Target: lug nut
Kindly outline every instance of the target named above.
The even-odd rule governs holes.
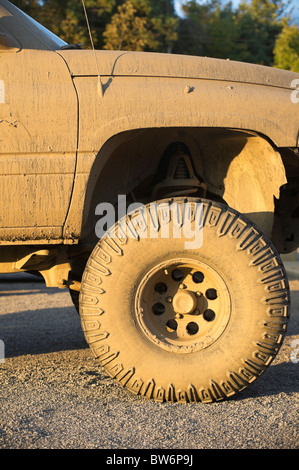
[[[215,289],[211,288],[208,288],[206,292],[206,296],[209,300],[213,300],[217,299],[217,291]]]
[[[183,318],[183,314],[181,314],[177,313],[175,316],[176,319],[182,319]]]
[[[165,308],[163,304],[161,303],[155,303],[157,304],[153,305],[152,310],[153,313],[158,316],[158,315],[162,315],[165,311]]]

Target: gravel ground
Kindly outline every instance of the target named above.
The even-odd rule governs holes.
[[[0,449],[166,449],[170,450],[189,449],[298,449],[298,394],[299,349],[296,355],[295,347],[299,348],[299,276],[290,275],[292,294],[292,312],[287,335],[278,356],[267,371],[253,384],[236,397],[225,402],[210,404],[158,404],[131,394],[105,375],[94,361],[83,337],[79,319],[67,291],[49,288],[29,277],[20,278],[18,283],[15,276],[8,282],[9,276],[0,276],[0,337],[5,343],[5,362],[0,364],[1,395],[0,400]]]

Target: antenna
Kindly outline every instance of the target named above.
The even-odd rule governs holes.
[[[85,15],[87,25],[89,33],[90,40],[97,68],[98,76],[98,86],[97,84],[98,91],[101,97],[103,97],[103,89],[101,81],[101,76],[99,71],[99,67],[96,54],[95,51],[92,35],[89,22],[87,13],[84,0],[82,0],[82,3]]]

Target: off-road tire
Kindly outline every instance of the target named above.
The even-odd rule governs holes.
[[[146,218],[153,222],[155,238],[144,237],[144,218],[137,212],[116,223],[98,243],[90,256],[83,275],[80,296],[80,313],[85,337],[94,355],[107,373],[132,392],[158,401],[209,402],[226,399],[248,386],[266,370],[281,347],[289,315],[289,287],[283,264],[274,246],[253,223],[236,211],[224,205],[207,200],[181,199],[163,200],[165,210],[154,212],[150,205],[146,205]],[[186,248],[186,237],[174,238],[172,234],[173,226],[181,221],[183,228],[189,219],[194,230],[194,224],[202,224],[203,243],[199,248]],[[184,279],[177,279],[172,273],[175,269],[183,271]],[[199,223],[195,212],[202,203],[202,219]],[[132,235],[126,237],[117,231],[120,226]],[[170,210],[176,202],[179,214],[175,217]],[[169,228],[170,238],[161,237],[164,228]],[[165,284],[169,290],[169,296],[165,293]],[[164,287],[156,292],[157,284]],[[184,203],[189,203],[189,211]]]

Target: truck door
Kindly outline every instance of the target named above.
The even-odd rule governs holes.
[[[68,211],[73,185],[76,159],[77,137],[77,97],[69,71],[65,62],[55,51],[39,47],[24,48],[20,40],[9,29],[10,23],[0,7],[0,221],[0,244],[15,242],[27,242],[34,239],[36,243],[45,239],[58,240],[62,237],[63,225]]]

